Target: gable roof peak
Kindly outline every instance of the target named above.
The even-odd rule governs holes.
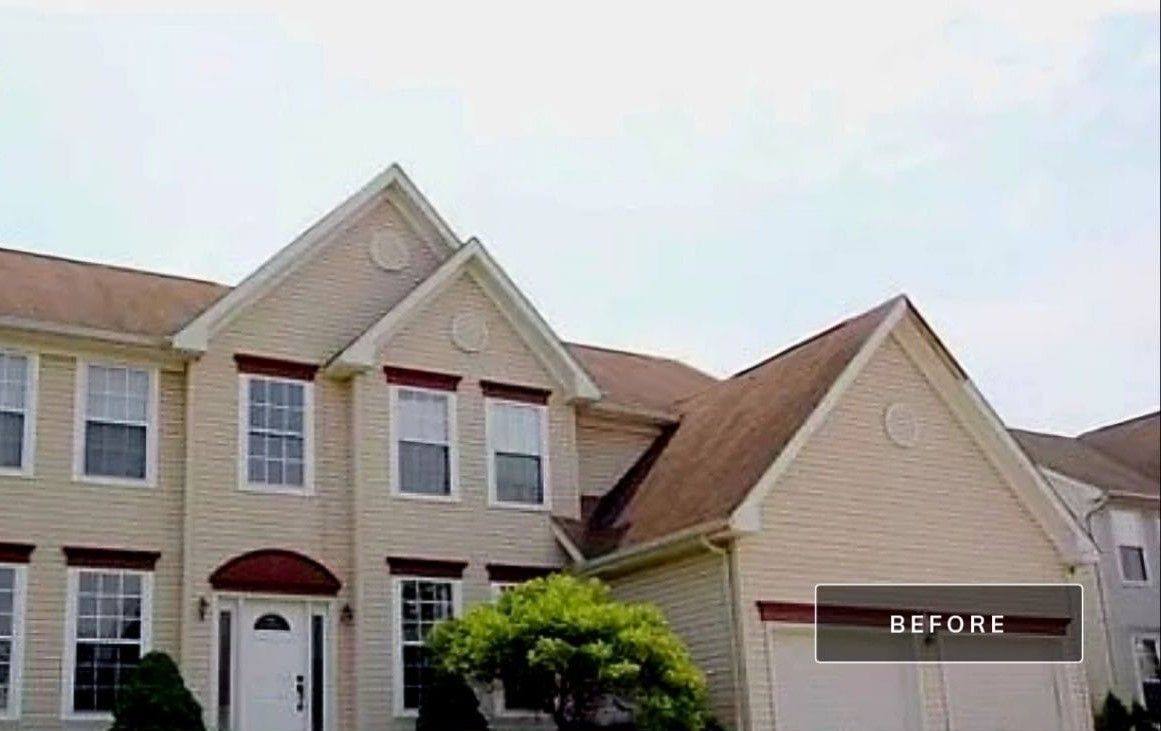
[[[173,345],[180,350],[196,353],[205,352],[210,338],[247,306],[268,292],[288,274],[308,259],[342,229],[343,224],[392,191],[398,191],[400,195],[391,199],[411,209],[412,216],[421,220],[435,233],[435,240],[428,242],[446,255],[455,252],[464,245],[400,166],[392,163],[339,205],[330,211],[267,260],[222,298],[203,311],[173,336]]]

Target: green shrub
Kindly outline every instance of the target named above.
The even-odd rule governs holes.
[[[487,685],[503,679],[519,679],[522,694],[550,714],[559,729],[586,729],[599,709],[615,697],[631,708],[634,722],[640,731],[702,731],[707,693],[705,678],[693,663],[686,648],[656,607],[616,602],[602,582],[558,575],[534,580],[504,593],[496,603],[478,605],[460,618],[437,624],[427,640],[437,666]]]
[[[419,709],[416,725],[416,731],[488,731],[488,722],[479,710],[479,700],[462,676],[443,672],[436,672],[429,685],[425,686]]]
[[[169,656],[160,652],[153,652],[145,655],[134,669],[129,672],[118,694],[115,709],[115,721],[110,731],[205,731],[201,708],[184,684],[177,666]]]

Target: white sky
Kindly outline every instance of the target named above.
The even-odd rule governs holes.
[[[1003,416],[1014,425],[1071,432],[1157,408],[1161,386],[1159,22],[1156,2],[1063,2],[704,4],[661,2],[376,4],[374,10],[338,3],[102,3],[103,15],[70,1],[0,7],[0,239],[5,245],[234,282],[387,164],[399,160],[460,235],[479,235],[563,337],[676,356],[722,376],[898,292],[908,292]]]

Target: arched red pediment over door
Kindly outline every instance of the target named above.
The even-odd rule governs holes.
[[[321,563],[293,551],[277,549],[264,549],[247,553],[229,560],[210,575],[210,582],[214,589],[224,591],[333,596],[338,593],[341,583],[335,575]]]

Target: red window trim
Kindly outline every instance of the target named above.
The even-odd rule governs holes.
[[[822,618],[823,623],[847,626],[867,626],[888,628],[891,614],[913,613],[909,610],[873,607],[824,606],[822,610],[826,616]],[[1006,633],[1035,634],[1062,636],[1066,634],[1070,619],[1066,617],[1023,615],[1004,615],[1004,628]],[[757,605],[761,620],[765,622],[815,623],[815,607],[814,603],[767,601],[758,601]]]
[[[388,383],[395,385],[408,386],[437,390],[456,391],[461,380],[461,376],[410,368],[393,366],[384,366],[383,370]]]
[[[480,385],[485,397],[542,405],[546,405],[551,394],[550,390],[534,387],[502,383],[488,380],[481,380]]]
[[[562,570],[556,567],[517,565],[490,563],[487,566],[489,581],[501,583],[522,583],[530,580],[547,576]]]
[[[336,596],[341,588],[341,582],[329,569],[319,562],[293,551],[278,549],[261,549],[232,558],[214,571],[209,580],[212,587],[221,591],[256,592],[299,595],[324,596]]]
[[[116,569],[153,571],[160,556],[160,552],[123,549],[88,547],[66,546],[61,548],[66,558],[66,564],[71,567]]]
[[[234,357],[239,372],[243,373],[306,381],[314,381],[319,367],[315,364],[290,361],[261,356],[237,353]]]
[[[30,557],[35,548],[33,544],[28,544],[4,542],[0,542],[0,563],[21,563],[26,564],[30,562]]]
[[[386,560],[391,574],[396,575],[436,578],[461,579],[468,564],[468,561],[459,561],[405,557],[388,557]]]

